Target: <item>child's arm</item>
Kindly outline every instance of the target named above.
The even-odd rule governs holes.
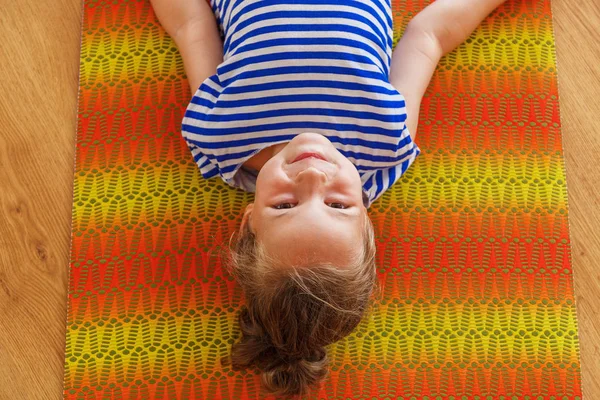
[[[183,59],[185,71],[189,81],[192,96],[204,80],[216,73],[217,66],[223,61],[223,47],[216,21],[211,9],[206,0],[151,0],[154,11],[162,26],[175,42]]]
[[[414,17],[409,23],[404,34],[394,50],[391,63],[390,83],[405,97],[408,117],[406,124],[413,139],[416,135],[421,100],[429,84],[440,58],[453,50],[470,36],[484,18],[506,0],[436,0]]]

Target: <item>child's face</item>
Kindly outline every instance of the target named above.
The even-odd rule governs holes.
[[[313,133],[304,133],[297,136],[265,163],[257,176],[255,202],[247,207],[244,222],[250,221],[250,227],[269,255],[288,265],[300,265],[312,263],[331,263],[341,266],[350,264],[362,249],[364,216],[366,210],[362,201],[362,187],[359,174],[355,166],[338,151],[326,137]],[[306,157],[312,153],[318,157]]]

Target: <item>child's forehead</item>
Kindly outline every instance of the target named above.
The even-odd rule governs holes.
[[[364,239],[362,231],[362,218],[352,218],[324,220],[320,218],[315,218],[310,221],[298,217],[289,219],[283,223],[280,221],[267,224],[266,229],[260,230],[257,236],[265,252],[285,265],[289,265],[301,263],[307,264],[324,263],[330,263],[336,265],[347,265],[356,259],[356,254]]]

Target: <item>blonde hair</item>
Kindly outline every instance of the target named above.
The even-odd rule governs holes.
[[[328,375],[328,358],[325,346],[341,339],[351,333],[363,318],[370,306],[370,299],[375,292],[380,293],[375,266],[375,243],[373,225],[365,211],[363,247],[354,263],[348,266],[336,266],[325,264],[299,267],[278,265],[267,254],[254,235],[246,225],[231,249],[230,271],[244,290],[246,305],[238,316],[242,335],[241,340],[232,346],[231,364],[235,371],[255,366],[261,371],[262,382],[266,389],[276,395],[304,395]]]

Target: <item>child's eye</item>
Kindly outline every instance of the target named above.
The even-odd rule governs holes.
[[[280,209],[286,209],[293,208],[294,205],[291,203],[280,203],[282,204],[278,204],[273,207],[274,208],[279,210]]]
[[[347,208],[344,204],[337,202],[330,202],[332,203],[328,203],[328,207],[329,206],[333,208],[343,209]]]

